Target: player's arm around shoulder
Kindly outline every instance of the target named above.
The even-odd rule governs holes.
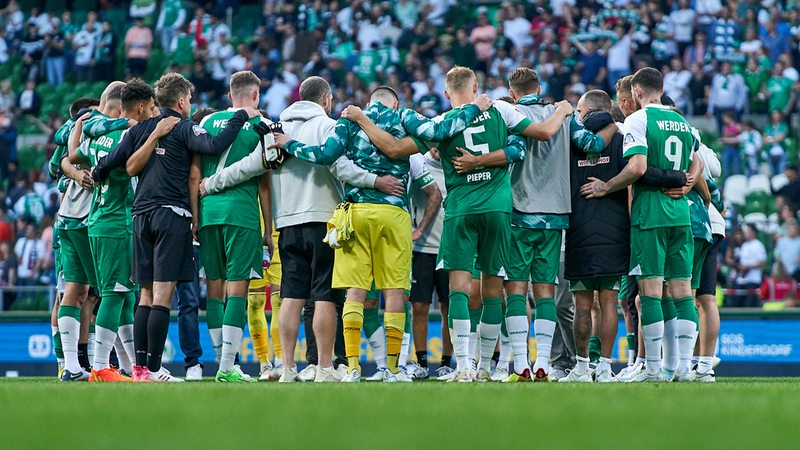
[[[366,116],[361,109],[355,106],[348,106],[342,113],[342,117],[353,123],[363,130],[375,147],[389,157],[394,159],[404,157],[421,151],[420,147],[413,137],[407,137],[399,140],[394,136],[387,132],[381,129]]]

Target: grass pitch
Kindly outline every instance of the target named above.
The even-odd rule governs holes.
[[[358,385],[252,383],[231,385],[209,382],[174,384],[62,384],[50,378],[0,379],[0,445],[6,449],[29,448],[89,449],[102,448],[175,449],[179,448],[282,449],[309,448],[334,449],[428,448],[447,449],[565,448],[670,449],[764,449],[800,447],[800,378],[747,378],[723,379],[714,384],[615,384],[567,385],[554,383],[520,384],[458,384],[434,382],[403,384],[362,383]]]

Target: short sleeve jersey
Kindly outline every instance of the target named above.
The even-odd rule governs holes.
[[[258,197],[258,177],[231,187],[221,192],[202,197],[200,204],[200,228],[210,225],[232,225],[253,230],[260,230],[260,219]],[[203,179],[212,175],[249,155],[256,148],[261,145],[258,133],[253,130],[253,126],[260,120],[269,124],[269,119],[256,117],[245,123],[229,149],[220,156],[202,156],[201,171]],[[226,126],[237,110],[232,108],[206,116],[200,124],[212,136],[219,134]]]
[[[663,105],[649,104],[627,118],[624,125],[624,157],[629,158],[637,154],[646,155],[648,166],[664,169],[687,171],[691,163],[695,142],[690,125],[680,114]],[[644,229],[683,226],[690,226],[689,204],[686,198],[673,199],[664,194],[659,187],[634,185],[631,212],[631,224]]]
[[[88,231],[90,237],[108,237],[125,238],[132,230],[133,224],[131,211],[134,195],[133,180],[127,173],[124,167],[117,167],[111,171],[107,179],[95,188],[88,220]],[[94,168],[100,159],[111,153],[128,130],[120,130],[110,132],[98,137],[87,140],[78,148],[78,155]]]
[[[445,177],[445,182],[448,194],[444,204],[445,210],[445,219],[462,215],[492,212],[512,212],[512,193],[508,167],[482,167],[465,174],[459,174],[453,166],[452,159],[461,155],[457,148],[463,148],[476,156],[503,149],[507,143],[509,134],[521,134],[531,121],[507,103],[498,100],[494,106],[482,113],[470,123],[464,131],[437,144],[432,143],[424,145],[429,148],[438,147]],[[438,120],[450,118],[461,110],[464,106],[454,109],[437,118]]]

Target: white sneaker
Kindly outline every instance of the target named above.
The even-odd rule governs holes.
[[[574,370],[569,371],[566,376],[559,379],[558,380],[559,383],[589,383],[593,382],[591,370],[587,370],[581,373],[580,373],[573,369]]]
[[[376,372],[372,375],[369,377],[365,378],[365,381],[380,381],[384,380],[385,376],[385,372],[389,371],[385,368],[378,368]]]
[[[639,372],[629,381],[634,382],[664,382],[665,380],[663,373],[660,369],[657,373],[651,373],[647,370],[643,370]]]
[[[552,381],[556,381],[557,382],[558,380],[567,376],[567,371],[561,368],[556,368],[554,367],[550,373],[548,378]]]
[[[202,380],[203,374],[203,370],[201,364],[197,364],[186,369],[186,373],[185,380],[188,381],[198,381]]]
[[[689,371],[687,372],[681,372],[675,374],[671,381],[674,382],[692,382],[696,381],[696,371]]]
[[[271,362],[267,361],[260,364],[259,377],[259,381],[266,381],[270,380],[271,373],[273,369]]]
[[[278,381],[281,376],[283,372],[283,368],[284,366],[282,362],[273,366],[271,370],[268,375],[268,379],[272,381]]]
[[[278,380],[279,383],[286,383],[299,381],[298,378],[298,373],[296,367],[283,366],[282,370],[282,374]]]
[[[415,369],[413,373],[409,374],[411,378],[416,380],[427,379],[430,377],[429,368],[425,367],[423,367],[417,364]]]
[[[436,369],[437,377],[437,381],[447,381],[455,376],[455,370],[448,366],[442,366]]]
[[[496,368],[495,370],[490,377],[491,381],[494,381],[501,382],[509,377],[509,372],[508,368]]]
[[[469,369],[461,369],[463,370],[458,370],[454,372],[454,377],[446,381],[450,382],[469,383],[474,382],[473,372]]]
[[[645,362],[639,362],[622,370],[617,376],[617,380],[624,382],[630,382],[642,372],[646,371]]]
[[[711,382],[711,383],[715,382],[715,373],[713,369],[712,369],[707,372],[701,373],[702,372],[692,371],[694,375],[694,381],[699,382]]]
[[[341,382],[346,383],[356,383],[360,382],[361,378],[361,374],[359,370],[360,369],[354,368],[349,371],[347,375],[341,379]]]
[[[412,378],[407,375],[403,370],[399,370],[397,373],[393,373],[389,370],[385,370],[385,375],[382,382],[393,383],[400,382],[407,383],[412,383]]]
[[[314,382],[318,383],[335,382],[340,382],[342,378],[336,370],[332,367],[328,368],[317,368]]]
[[[298,381],[306,382],[315,380],[317,369],[315,365],[309,363],[304,369],[299,372],[297,377]]]
[[[712,369],[716,369],[717,366],[721,363],[721,359],[719,357],[715,356],[714,355],[712,365]]]
[[[239,373],[242,377],[243,378],[248,382],[252,380],[252,377],[248,374],[244,373],[240,366],[241,365],[236,364],[238,365],[234,365],[234,370]]]
[[[186,380],[172,376],[170,372],[166,368],[162,366],[157,372],[150,372],[148,375],[148,379],[153,382],[183,382]]]
[[[491,374],[486,370],[482,368],[476,372],[475,379],[476,382],[485,382],[492,381],[491,376]]]
[[[595,382],[601,383],[614,382],[620,381],[616,378],[615,378],[613,373],[610,367],[605,370],[599,370],[601,371],[596,370],[594,373]]]
[[[340,378],[342,378],[347,375],[348,371],[348,366],[345,364],[339,364],[336,368],[337,373],[339,374]]]

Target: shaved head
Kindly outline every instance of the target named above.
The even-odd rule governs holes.
[[[125,83],[121,81],[115,81],[110,83],[107,87],[103,92],[100,98],[100,110],[104,109],[108,101],[120,103],[121,101],[122,93],[122,89],[125,85]]]

